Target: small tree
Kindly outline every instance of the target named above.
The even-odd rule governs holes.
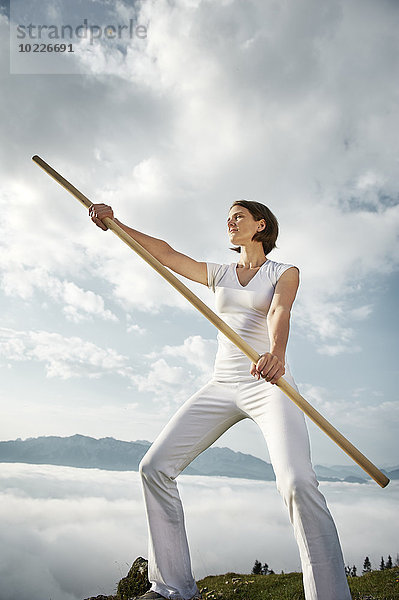
[[[262,572],[262,566],[260,562],[261,561],[255,560],[255,562],[252,570],[252,574],[261,574]]]
[[[345,566],[345,573],[347,577],[357,577],[357,569],[355,565],[354,564],[352,568],[348,566]]]
[[[392,569],[393,566],[392,559],[391,555],[388,555],[388,557],[385,567],[387,569]]]
[[[274,572],[271,568],[270,570],[267,563],[264,563],[263,568],[262,566],[261,572],[263,575],[267,575],[274,574]]]
[[[364,562],[363,567],[363,571],[361,572],[366,573],[371,572],[371,564],[370,560],[368,556],[366,556]]]
[[[385,558],[381,557],[380,568],[381,571],[385,569],[386,568],[385,565],[384,559]]]

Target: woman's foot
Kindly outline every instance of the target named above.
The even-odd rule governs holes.
[[[135,598],[135,600],[167,600],[165,597],[156,592],[152,590],[149,590],[144,594]],[[198,591],[190,600],[202,600],[202,598]],[[180,599],[176,598],[173,600],[182,600],[184,599]]]
[[[165,600],[165,597],[156,592],[152,590],[149,590],[144,594],[136,597],[135,600]]]

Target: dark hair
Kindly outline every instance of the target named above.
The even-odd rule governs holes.
[[[262,242],[265,255],[271,252],[276,246],[276,242],[279,231],[278,221],[270,209],[261,203],[253,201],[239,200],[233,203],[230,209],[237,205],[248,209],[256,222],[264,218],[266,224],[265,228],[260,232],[256,232],[252,238],[252,241],[257,241]],[[241,253],[241,246],[229,248],[233,250]]]

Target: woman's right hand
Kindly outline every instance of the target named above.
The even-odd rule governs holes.
[[[99,203],[100,204],[92,204],[89,210],[89,215],[92,221],[99,227],[105,231],[109,229],[102,221],[105,217],[114,218],[114,214],[112,208],[107,205]]]

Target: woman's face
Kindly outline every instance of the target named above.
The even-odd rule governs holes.
[[[251,241],[255,233],[264,229],[265,227],[265,220],[263,219],[256,221],[253,217],[249,210],[244,207],[236,205],[230,209],[227,221],[228,232],[229,238],[231,243],[237,246],[242,245]]]

